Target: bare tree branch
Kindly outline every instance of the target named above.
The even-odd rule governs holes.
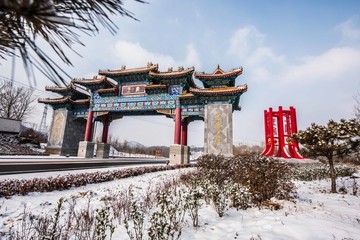
[[[31,113],[34,107],[32,104],[36,99],[33,95],[33,90],[23,87],[14,87],[11,81],[0,80],[0,117],[9,118],[18,120],[22,120]]]

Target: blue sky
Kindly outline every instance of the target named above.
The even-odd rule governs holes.
[[[248,84],[248,92],[241,97],[242,111],[234,113],[234,143],[259,144],[264,140],[263,111],[271,107],[276,108],[281,105],[285,108],[293,106],[297,109],[299,129],[304,129],[312,123],[326,124],[329,119],[352,118],[355,103],[353,96],[360,92],[360,1],[334,1],[330,0],[304,1],[287,1],[283,0],[265,1],[216,1],[194,0],[149,0],[149,4],[142,4],[131,1],[125,1],[125,8],[133,12],[140,22],[120,17],[113,17],[120,30],[113,36],[104,29],[94,37],[82,36],[86,47],[74,46],[75,50],[82,54],[82,58],[71,52],[69,54],[73,60],[74,67],[63,66],[72,76],[78,78],[96,76],[98,69],[117,69],[124,64],[128,67],[143,67],[149,62],[158,63],[161,70],[181,66],[188,67],[195,66],[197,71],[212,72],[218,64],[225,71],[242,66],[244,70],[243,74],[237,78],[237,85]],[[111,123],[110,134],[122,140],[134,140],[147,145],[170,145],[173,141],[173,121],[164,117],[126,117]],[[203,146],[203,122],[192,122],[189,127],[189,145]],[[2,61],[0,68],[1,75],[10,76],[11,63]],[[40,89],[53,84],[39,75],[36,87]],[[20,70],[15,73],[15,80],[27,84],[24,74]],[[35,114],[28,121],[39,122],[39,114]],[[40,113],[43,106],[39,106]],[[17,69],[21,68],[18,62]]]

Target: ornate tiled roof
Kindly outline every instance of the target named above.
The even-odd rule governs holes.
[[[164,72],[150,72],[149,75],[153,77],[170,78],[175,78],[183,76],[190,75],[195,71],[195,68],[193,67],[186,69],[182,68],[184,67],[179,67],[177,71],[174,71],[173,68],[168,68],[168,71]]]
[[[99,70],[99,75],[111,76],[124,75],[136,74],[143,73],[147,73],[151,71],[157,71],[158,67],[158,64],[156,64],[148,63],[147,67],[126,69],[126,66],[122,66],[121,69],[117,70],[109,70],[111,69],[103,70]]]
[[[74,79],[73,78],[72,83],[74,83],[85,86],[89,86],[93,85],[104,84],[110,87],[116,87],[117,85],[111,81],[106,78],[106,76],[101,76],[99,77],[95,76],[91,79],[82,78],[80,79]]]
[[[232,94],[242,93],[247,91],[247,85],[244,85],[240,86],[231,87],[215,88],[206,88],[202,89],[196,88],[190,88],[190,92],[196,95],[234,95]]]
[[[39,98],[38,101],[40,103],[50,104],[54,104],[58,103],[58,104],[62,103],[66,103],[70,101],[71,99],[70,95],[65,97],[57,98]]]
[[[55,98],[42,98],[38,99],[39,104],[40,103],[49,104],[63,104],[67,103],[74,104],[83,104],[88,103],[90,102],[90,98],[84,99],[72,100],[70,96],[65,96],[67,97]]]
[[[157,81],[164,82],[171,81],[183,78],[185,77],[188,86],[196,88],[197,86],[193,80],[192,76],[195,70],[195,68],[193,67],[186,69],[182,68],[184,67],[179,67],[178,70],[174,71],[173,68],[169,68],[168,71],[164,72],[150,72],[149,75],[152,78],[154,82],[159,82]],[[153,79],[158,79],[156,80]]]
[[[194,77],[200,79],[214,79],[234,77],[238,77],[237,76],[242,74],[243,70],[243,68],[242,67],[226,72],[223,71],[218,65],[214,72],[213,73],[195,72]]]
[[[71,100],[72,102],[72,104],[85,104],[90,103],[90,98],[86,99],[81,99],[75,100]]]
[[[180,99],[191,98],[195,96],[194,94],[190,93],[186,93],[179,96]]]
[[[151,85],[146,85],[145,88],[148,89],[156,89],[163,88],[161,89],[167,88],[167,85],[163,84],[149,84]]]
[[[98,89],[97,92],[100,93],[107,93],[112,92],[117,93],[118,91],[118,87],[112,87],[114,88]]]
[[[75,86],[75,84],[71,83],[70,84],[64,87],[54,86],[46,86],[45,89],[47,91],[49,91],[57,93],[62,95],[65,96],[69,94],[69,92],[74,92],[72,93],[78,94],[84,97],[87,97],[91,95],[84,89],[78,88],[80,87]]]

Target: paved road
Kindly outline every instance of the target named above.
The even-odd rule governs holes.
[[[0,175],[27,173],[39,172],[58,171],[72,170],[89,169],[104,168],[118,166],[145,165],[166,164],[167,159],[139,158],[121,158],[99,159],[95,158],[91,159],[77,158],[70,158],[60,157],[56,158],[36,157],[6,157],[2,156],[0,159]]]

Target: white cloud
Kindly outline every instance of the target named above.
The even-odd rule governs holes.
[[[337,81],[340,79],[353,79],[360,74],[360,48],[348,46],[338,47],[334,47],[319,55],[309,56],[302,57],[300,62],[295,63],[287,62],[285,56],[277,53],[266,44],[266,36],[253,26],[246,26],[246,27],[238,29],[230,39],[229,47],[227,52],[230,56],[234,57],[243,64],[245,71],[248,71],[250,76],[253,81],[278,83],[291,82],[303,83]],[[343,39],[360,40],[360,30],[356,29],[353,21],[350,20],[337,26],[341,31]]]
[[[347,45],[355,45],[359,46],[360,44],[360,29],[358,29],[356,28],[356,24],[354,19],[350,19],[346,21],[337,25],[335,29],[337,30],[341,33],[342,37],[342,39],[341,43]]]
[[[151,52],[144,48],[138,43],[123,41],[118,41],[115,45],[115,50],[114,55],[120,60],[121,64],[125,64],[129,67],[137,67],[147,65],[145,64],[149,62],[158,63],[160,66],[169,67],[175,64],[175,60],[170,56],[159,53],[155,53]]]
[[[303,62],[297,65],[290,66],[285,70],[281,76],[280,80],[291,82],[301,82],[305,83],[323,81],[325,82],[342,79],[346,81],[348,77],[352,76],[353,77],[360,75],[360,50],[358,49],[347,47],[341,48],[333,48],[320,55],[316,56],[307,57],[303,58]]]
[[[244,64],[250,66],[274,64],[278,65],[283,63],[285,57],[280,55],[275,54],[273,50],[269,47],[265,45],[266,36],[262,33],[254,26],[251,25],[238,29],[230,39],[230,45],[227,51],[228,54],[235,57]]]
[[[239,56],[237,57],[242,58],[245,60],[260,46],[261,46],[265,38],[266,37],[255,28],[257,27],[251,26],[246,26],[246,27],[238,29],[231,38],[230,41],[230,46],[228,50],[228,54]]]
[[[248,78],[260,83],[266,83],[273,80],[284,63],[285,57],[281,55],[277,55],[270,47],[266,46],[266,35],[260,32],[255,26],[250,25],[236,30],[232,37],[230,38],[229,45],[227,52],[228,56],[233,59],[237,62],[239,62],[238,66],[239,65],[243,66]]]
[[[152,52],[148,50],[141,46],[138,42],[118,41],[114,46],[114,56],[120,60],[120,64],[125,64],[129,67],[137,67],[146,65],[148,62],[157,63],[162,70],[172,67],[177,68],[178,66],[182,66],[186,67],[195,66],[199,67],[201,64],[198,53],[193,44],[187,45],[186,50],[186,55],[184,60],[177,60],[172,56],[160,53]]]
[[[201,68],[201,62],[199,56],[199,55],[193,44],[188,44],[186,48],[187,52],[186,50],[187,53],[185,61],[181,64],[179,64],[186,67],[195,66],[199,69]]]

